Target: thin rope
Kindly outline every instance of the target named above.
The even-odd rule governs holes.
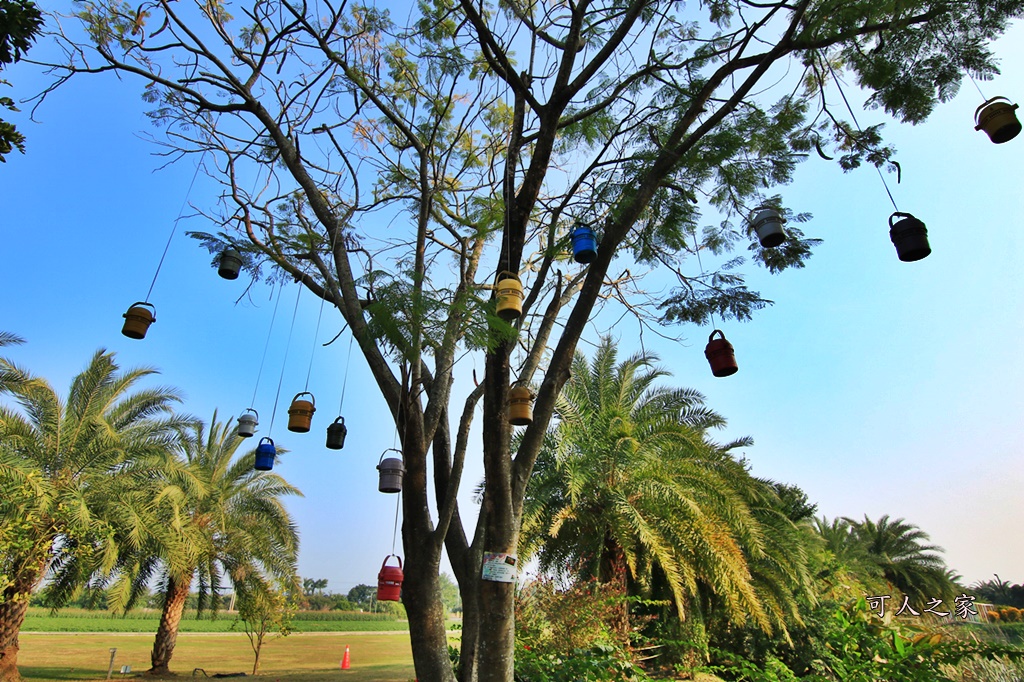
[[[830,62],[825,58],[825,62],[834,80],[844,102],[858,131],[862,133],[862,130],[837,76]],[[879,167],[875,166],[877,172],[888,196],[896,211],[900,211]]]
[[[283,363],[273,409],[269,434],[272,436],[275,418],[279,402],[280,392],[283,382],[283,377],[285,372],[292,334],[294,330],[295,321],[299,302],[302,290],[304,287],[300,284],[298,288],[294,310],[285,351]]]
[[[694,233],[695,251],[698,261],[699,266],[701,271],[701,277],[703,278],[705,274],[703,266],[701,260],[699,252],[699,245],[697,239],[696,233]],[[716,324],[715,324],[713,311],[709,311],[709,314],[711,321],[713,329],[716,329]]]
[[[974,85],[983,100],[988,101],[988,99],[981,89],[977,82],[971,74],[967,72],[968,77]]]
[[[205,157],[206,151],[204,150],[197,165],[178,216],[173,223],[172,229],[155,272],[154,276],[144,301],[148,303],[158,277],[179,223],[183,215],[185,208],[188,204],[188,200],[196,180],[203,161]]]
[[[394,527],[393,534],[393,539],[391,553],[392,554],[396,553],[395,552],[397,537],[397,532],[398,520],[401,497],[401,491],[396,497],[396,507]]]
[[[323,309],[323,305],[325,300],[322,296],[316,329],[313,341],[313,347],[311,354],[304,390],[304,391],[308,392],[310,376],[314,358],[321,321]]]
[[[249,409],[253,409],[265,362],[269,346],[272,331],[274,326],[283,288],[279,286],[277,294],[277,300],[275,304],[271,322],[268,332],[264,350],[252,398]]]
[[[348,378],[351,354],[354,337],[353,334],[350,338],[346,360],[346,367],[343,381],[343,385],[339,407],[339,416],[342,413]]]

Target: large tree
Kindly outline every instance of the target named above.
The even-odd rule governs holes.
[[[180,399],[176,391],[166,388],[138,388],[139,381],[155,372],[150,369],[120,370],[111,353],[98,351],[83,372],[74,378],[66,398],[59,396],[44,379],[34,376],[5,358],[0,358],[0,373],[11,379],[4,388],[18,406],[0,406],[0,529],[0,680],[20,680],[17,668],[18,637],[31,594],[50,571],[54,577],[48,589],[50,602],[56,606],[70,598],[91,576],[112,573],[123,550],[140,544],[155,529],[158,507],[151,482],[166,473],[167,450],[172,448],[186,419],[173,415],[172,408]]]
[[[223,201],[208,214],[223,229],[204,235],[208,248],[242,247],[250,271],[284,273],[336,307],[355,339],[399,430],[405,467],[403,540],[406,563],[404,591],[417,674],[421,679],[452,680],[437,573],[444,544],[461,588],[465,613],[461,658],[464,679],[512,680],[513,586],[481,579],[482,552],[516,552],[526,486],[582,333],[601,305],[622,305],[642,323],[705,321],[711,316],[746,318],[767,300],[745,286],[739,259],[706,260],[706,270],[689,258],[698,249],[724,256],[748,245],[752,261],[775,272],[804,263],[814,243],[791,224],[786,241],[774,250],[759,247],[744,216],[766,200],[794,216],[770,191],[791,179],[796,163],[811,151],[836,152],[843,167],[887,163],[891,155],[876,127],[859,130],[836,107],[835,74],[852,76],[877,106],[913,124],[955,93],[965,71],[984,77],[997,71],[987,46],[1024,7],[1024,0],[796,0],[792,2],[709,0],[693,6],[667,0],[545,1],[424,0],[398,23],[386,10],[357,3],[257,0],[230,7],[222,2],[86,0],[78,10],[87,34],[58,36],[67,52],[66,73],[112,71],[137,77],[171,146],[198,160],[224,185]],[[456,499],[473,417],[482,398],[484,489],[476,529],[466,529]],[[533,418],[513,452],[507,394],[514,383],[537,389]],[[496,316],[494,281],[504,271],[526,280],[522,317]],[[597,257],[584,266],[566,260],[567,232],[578,221],[598,229]],[[470,354],[482,354],[483,380],[457,403],[451,389],[456,365]],[[675,288],[659,299],[643,294],[642,275],[655,269],[677,279]],[[708,222],[700,213],[709,209],[723,214]],[[430,512],[431,472],[437,513]]]

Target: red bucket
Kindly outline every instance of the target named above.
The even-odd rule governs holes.
[[[385,558],[378,576],[378,580],[377,597],[378,601],[400,601],[402,584],[404,577],[401,558],[396,555],[389,555]],[[398,566],[388,566],[386,561],[393,556],[398,560]]]
[[[730,376],[738,371],[738,365],[736,360],[733,346],[726,339],[723,332],[716,329],[711,334],[705,350],[705,355],[709,362],[714,376],[719,377]],[[717,333],[718,339],[714,338]]]

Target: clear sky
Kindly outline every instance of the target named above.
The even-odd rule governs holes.
[[[782,194],[788,207],[815,214],[803,231],[826,240],[804,270],[752,276],[753,287],[777,303],[748,322],[721,325],[736,350],[740,371],[727,379],[713,379],[702,351],[710,328],[686,327],[684,346],[644,339],[674,374],[673,382],[699,389],[730,423],[721,440],[749,434],[756,444],[744,450],[755,474],[802,486],[826,517],[901,517],[925,530],[968,584],[993,576],[1024,583],[1024,390],[1024,286],[1021,282],[1024,136],[998,147],[973,128],[973,112],[983,99],[969,82],[922,126],[886,125],[886,139],[895,144],[903,171],[902,184],[887,176],[899,207],[926,222],[933,254],[917,263],[900,263],[888,236],[889,201],[873,168],[846,173],[812,155]],[[158,148],[143,135],[155,131],[144,113],[140,82],[107,76],[76,79],[51,95],[30,123],[26,113],[10,116],[28,137],[28,152],[0,165],[1,329],[23,335],[29,343],[5,353],[63,390],[97,348],[114,350],[123,366],[151,365],[162,370],[161,382],[182,388],[188,398],[184,409],[200,417],[235,416],[250,405],[274,307],[268,288],[259,283],[236,305],[248,282],[218,279],[209,255],[183,232],[209,228],[184,204],[195,169],[194,159],[163,167]],[[329,589],[345,592],[357,583],[373,584],[382,561],[391,551],[396,498],[376,492],[376,462],[395,437],[387,411],[358,352],[346,368],[347,334],[327,348],[319,346],[339,333],[339,318],[326,309],[315,341],[319,303],[307,291],[300,300],[272,437],[290,452],[275,469],[306,494],[289,504],[302,532],[300,571],[304,577],[329,578]],[[284,290],[256,400],[263,435],[268,434],[297,290],[293,284]],[[1018,25],[997,45],[1004,73],[982,89],[1024,101],[1024,27]],[[143,342],[121,336],[122,312],[144,298],[176,217],[184,212],[151,297],[158,319]],[[311,387],[318,405],[310,435],[286,432],[287,404],[304,386],[313,348]],[[340,453],[324,448],[324,429],[336,416],[346,371],[348,441]],[[30,65],[19,65],[5,72],[17,99],[36,93],[47,79]],[[636,325],[624,321],[615,331],[623,357],[640,349]],[[208,207],[216,197],[214,183],[200,174],[187,201]],[[468,494],[481,473],[478,446],[464,482],[464,514],[474,508]],[[857,112],[862,125],[888,120],[881,111]],[[52,56],[42,43],[31,55],[41,59]],[[466,386],[455,384],[459,404]]]

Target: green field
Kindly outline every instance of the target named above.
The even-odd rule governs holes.
[[[409,638],[404,634],[324,633],[295,633],[285,638],[277,638],[265,644],[262,652],[260,676],[278,681],[303,682],[337,681],[380,682],[410,682],[414,676]],[[20,638],[19,667],[25,679],[42,681],[105,680],[111,648],[117,648],[113,679],[127,679],[145,671],[149,666],[149,654],[153,643],[152,636],[143,634],[43,634],[23,632]],[[170,669],[183,678],[191,678],[194,668],[203,668],[207,674],[243,672],[252,673],[253,654],[247,637],[237,634],[181,633],[178,638]],[[350,647],[351,670],[341,672],[339,668],[346,644]],[[132,673],[124,677],[118,672],[123,665],[131,665]],[[204,679],[202,672],[196,672],[198,679]]]
[[[21,632],[122,632],[155,633],[159,623],[160,612],[154,610],[134,611],[123,617],[111,615],[101,611],[91,611],[80,609],[64,609],[52,615],[48,609],[34,607],[29,609]],[[407,631],[407,622],[395,620],[393,615],[333,612],[302,612],[293,619],[292,628],[294,632],[352,632]],[[184,616],[179,627],[181,632],[225,633],[242,631],[240,623],[236,625],[233,613],[221,612],[216,619],[196,619],[194,613]]]

